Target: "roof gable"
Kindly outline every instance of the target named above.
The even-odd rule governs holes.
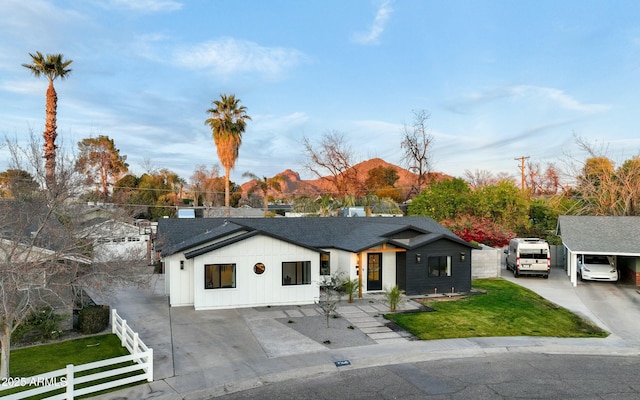
[[[395,231],[389,233],[384,236],[390,239],[410,239],[423,234],[430,233],[424,229],[420,229],[410,225],[410,226],[403,227]]]
[[[255,236],[264,236],[279,240],[312,250],[320,253],[324,253],[323,250],[313,247],[302,245],[302,244],[293,242],[287,239],[256,230],[251,231],[242,233],[243,234],[236,235],[224,240],[215,242],[192,251],[185,252],[185,258],[189,259],[213,251]]]
[[[162,249],[160,254],[164,255],[168,255],[202,246],[212,242],[222,242],[236,236],[241,235],[247,232],[247,229],[241,226],[231,223],[224,222],[223,225],[213,226],[203,232],[187,238],[177,243],[171,239]],[[178,219],[178,221],[185,221],[185,219]],[[182,238],[182,235],[176,235],[181,238]],[[173,232],[179,231],[178,229]]]

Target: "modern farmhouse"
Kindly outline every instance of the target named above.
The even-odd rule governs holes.
[[[163,219],[159,221],[156,250],[160,252],[164,266],[166,292],[169,296],[171,306],[192,306],[197,310],[276,305],[311,304],[319,300],[321,284],[332,276],[360,280],[362,292],[380,292],[396,285],[410,295],[451,292],[468,292],[471,288],[471,251],[475,246],[463,240],[430,218],[423,217],[363,218],[330,217],[325,218],[229,218]]]

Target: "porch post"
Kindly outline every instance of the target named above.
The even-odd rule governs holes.
[[[575,287],[577,286],[577,254],[571,251],[568,251],[568,259],[569,263],[568,272],[572,286]]]
[[[358,279],[359,283],[358,288],[358,297],[362,299],[363,294],[362,289],[362,281],[363,283],[362,274],[363,269],[362,266],[362,253],[358,253],[357,259],[358,267]]]

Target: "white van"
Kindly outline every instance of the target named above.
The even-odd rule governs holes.
[[[545,240],[537,238],[515,238],[510,240],[508,250],[505,250],[506,255],[506,268],[512,270],[515,277],[522,275],[541,275],[545,279],[549,277],[551,261],[550,258],[549,245]]]

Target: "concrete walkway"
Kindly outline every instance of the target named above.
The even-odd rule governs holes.
[[[559,269],[548,279],[533,278],[514,278],[503,272],[503,277],[535,291],[544,297],[596,323],[614,334],[604,339],[574,339],[527,337],[509,337],[416,341],[387,327],[381,315],[389,310],[381,301],[381,296],[370,296],[339,307],[338,312],[355,330],[365,335],[367,342],[361,341],[350,347],[330,348],[292,328],[281,320],[310,321],[321,317],[322,311],[316,306],[256,308],[214,311],[195,311],[191,308],[169,308],[166,297],[162,295],[163,282],[157,279],[154,291],[122,290],[114,301],[114,306],[154,351],[155,382],[96,397],[102,399],[206,399],[275,382],[338,372],[342,370],[403,363],[464,357],[476,357],[505,352],[529,352],[553,354],[577,354],[640,355],[640,344],[631,334],[635,328],[624,324],[623,335],[615,333],[616,323],[601,316],[609,313],[606,305],[599,303],[595,310],[589,309],[580,297],[589,295],[587,289],[602,290],[614,288],[634,294],[622,295],[632,304],[640,296],[630,288],[614,286],[580,285],[574,289]],[[633,319],[640,325],[640,307],[628,309],[625,319]],[[400,305],[402,310],[417,309],[419,305],[411,300]],[[616,307],[626,307],[617,298]]]

